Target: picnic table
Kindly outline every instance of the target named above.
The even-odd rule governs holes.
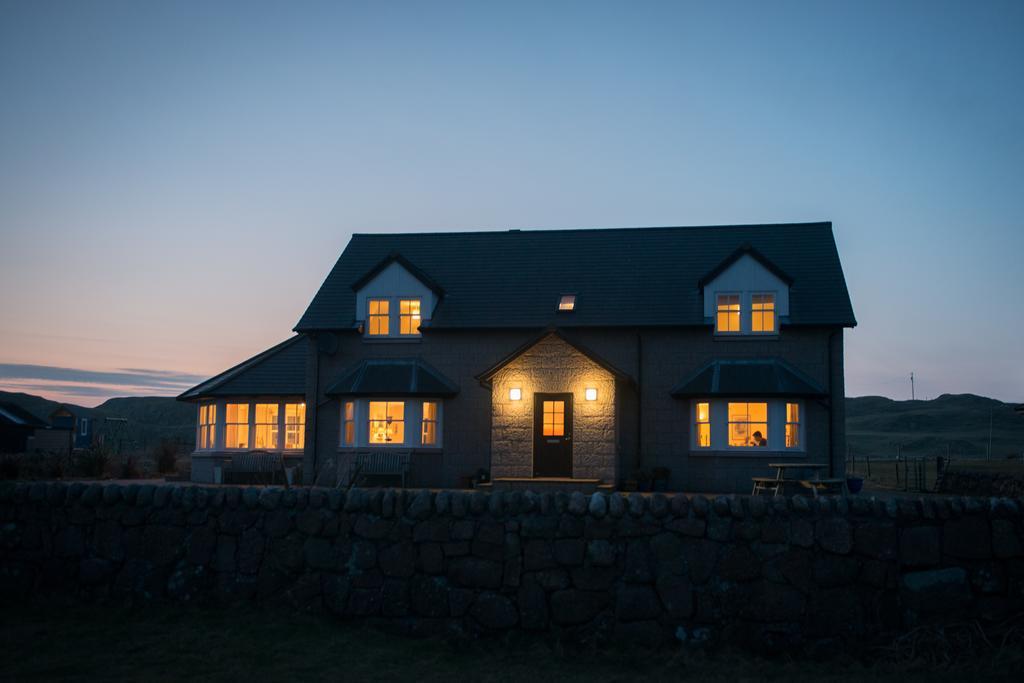
[[[800,462],[796,463],[769,463],[768,466],[776,470],[775,477],[752,477],[753,483],[752,495],[767,493],[777,496],[783,493],[787,484],[797,485],[803,488],[810,489],[816,498],[820,492],[836,491],[846,495],[846,484],[844,479],[838,478],[821,478],[821,472],[828,469],[828,465],[824,464]],[[803,471],[810,470],[814,472],[811,478],[787,476],[787,473]]]

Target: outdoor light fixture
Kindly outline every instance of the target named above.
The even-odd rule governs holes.
[[[598,393],[596,388],[585,388],[585,399],[588,401],[593,401],[597,400]]]
[[[509,399],[513,401],[517,401],[521,400],[522,396],[522,392],[521,388],[511,388],[509,391]]]

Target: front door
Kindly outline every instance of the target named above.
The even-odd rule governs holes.
[[[534,477],[572,477],[572,451],[573,397],[571,393],[548,394],[537,393],[535,397],[534,414]]]

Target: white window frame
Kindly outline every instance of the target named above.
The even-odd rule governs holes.
[[[217,421],[218,406],[217,402],[210,401],[201,403],[197,406],[198,410],[196,444],[196,450],[208,451],[216,449]],[[203,422],[203,410],[206,409],[207,420],[211,409],[214,413],[212,422]],[[204,446],[204,427],[206,430],[205,434],[209,437]]]
[[[712,402],[709,398],[705,400],[697,400],[693,402],[693,417],[694,433],[693,444],[695,449],[703,451],[710,450],[714,445],[713,431]],[[708,445],[703,445],[700,441],[700,431],[699,426],[703,424],[708,424]],[[700,421],[700,406],[705,404],[707,405],[707,421]]]
[[[279,410],[281,415],[279,433],[281,437],[281,445],[280,450],[289,453],[298,453],[304,451],[305,445],[305,434],[306,418],[305,401],[290,401],[286,400],[281,402]],[[288,445],[287,431],[290,424],[299,426],[299,432],[301,435],[302,446],[297,448],[289,448]],[[302,420],[296,423],[288,423],[287,418],[287,407],[290,405],[303,405]]]
[[[392,301],[390,297],[371,297],[366,299],[366,308],[365,337],[372,339],[383,339],[395,336],[392,331],[394,329],[392,317],[394,316]],[[374,318],[384,318],[387,322],[388,330],[387,334],[375,334],[371,333],[371,323]],[[388,310],[387,314],[371,314],[371,303],[382,302],[387,304]]]
[[[88,434],[88,418],[83,417],[79,419],[80,429],[80,435],[84,436]]]
[[[422,296],[414,294],[409,295],[381,296],[366,297],[366,319],[363,323],[364,331],[364,339],[372,341],[383,340],[418,340],[422,337],[421,328],[426,319],[424,312],[425,303]],[[371,302],[388,302],[388,334],[370,334],[370,308]],[[401,333],[401,325],[403,317],[413,317],[401,314],[401,305],[403,301],[419,301],[419,325],[416,332],[405,334]]]
[[[732,291],[722,291],[720,292],[715,292],[714,300],[715,304],[714,309],[714,324],[715,334],[719,336],[738,336],[744,334],[744,297],[742,292]],[[719,300],[723,297],[737,297],[739,308],[737,317],[739,330],[722,330],[719,326],[719,317],[720,313],[719,308],[720,304]]]
[[[397,297],[397,318],[398,322],[397,331],[395,336],[401,338],[417,338],[421,336],[420,327],[423,322],[423,302],[422,297],[416,296],[406,296],[402,297]],[[401,306],[403,302],[410,302],[417,301],[419,313],[415,316],[419,321],[415,332],[407,333],[402,333],[401,330],[403,318],[413,318],[412,314],[403,314],[401,310]]]
[[[804,405],[802,401],[794,399],[784,401],[783,406],[783,421],[784,431],[783,435],[785,450],[797,452],[805,450],[804,424],[806,419]],[[794,446],[790,446],[784,441],[788,438],[786,434],[790,425],[796,425],[797,444]],[[789,420],[789,415],[788,406],[791,404],[796,405],[797,411],[797,419],[794,423]]]
[[[225,402],[224,415],[224,439],[223,437],[224,450],[239,452],[251,450],[255,450],[252,445],[253,441],[253,436],[254,410],[253,408],[254,400],[229,400]],[[240,426],[245,425],[247,429],[246,434],[247,434],[246,445],[243,447],[228,447],[227,431],[229,425]],[[227,408],[228,405],[246,405],[246,422],[227,422],[228,413]]]
[[[341,402],[340,425],[341,423],[340,436],[340,447],[354,447],[358,442],[358,402],[353,399],[351,400],[345,400]],[[351,440],[347,440],[347,428],[350,424],[352,428],[352,436]],[[347,412],[348,405],[352,407],[352,414],[351,418],[348,417]]]
[[[779,330],[778,315],[778,294],[774,291],[753,291],[749,293],[749,325],[746,332],[748,334],[760,336],[770,336],[777,335]],[[772,297],[771,306],[771,310],[773,322],[773,329],[770,331],[754,331],[753,327],[754,307],[753,297],[758,296],[767,296]],[[741,314],[742,312],[742,303],[741,305]]]

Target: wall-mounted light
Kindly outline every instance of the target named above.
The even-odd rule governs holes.
[[[512,401],[517,401],[521,400],[522,396],[522,392],[521,388],[511,388],[509,391],[509,399]]]
[[[596,388],[585,388],[585,399],[588,401],[597,401],[598,392]]]

